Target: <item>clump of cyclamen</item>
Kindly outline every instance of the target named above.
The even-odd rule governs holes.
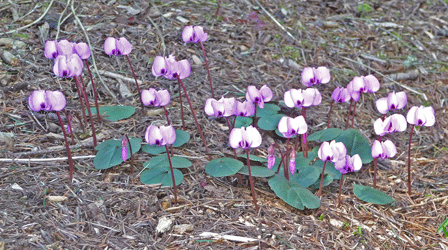
[[[334,140],[329,143],[330,142],[323,142],[320,147],[318,151],[318,156],[324,163],[323,169],[321,175],[321,179],[319,189],[317,195],[319,197],[321,197],[322,188],[324,175],[326,166],[326,163],[329,161],[334,163],[345,159],[347,152],[345,145],[341,142],[337,142]]]
[[[377,78],[373,75],[368,75],[366,76],[358,76],[354,77],[352,81],[351,80],[347,86],[347,89],[350,94],[351,98],[346,126],[347,129],[351,118],[352,123],[351,127],[353,128],[354,124],[354,119],[356,112],[356,107],[360,97],[362,93],[374,93],[378,91],[380,87],[380,84]],[[353,105],[353,110],[351,109]]]

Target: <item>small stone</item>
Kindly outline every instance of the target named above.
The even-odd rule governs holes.
[[[185,232],[189,232],[193,231],[194,227],[192,224],[183,224],[179,225],[175,225],[173,229],[174,229],[174,232],[180,234],[184,234]]]
[[[188,23],[189,21],[189,20],[181,16],[177,16],[176,19],[183,23]]]
[[[158,224],[156,228],[156,232],[159,233],[164,233],[171,229],[174,220],[164,216],[159,219]]]
[[[301,67],[294,61],[294,60],[290,59],[288,61],[288,66],[294,69],[299,70],[300,70]]]
[[[197,56],[196,55],[192,55],[192,59],[195,65],[201,65],[203,64],[201,59]]]

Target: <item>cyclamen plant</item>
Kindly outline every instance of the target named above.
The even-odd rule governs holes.
[[[67,155],[68,157],[69,167],[70,181],[74,180],[73,179],[74,165],[67,137],[62,119],[59,112],[65,108],[66,104],[66,100],[64,94],[60,91],[36,90],[28,97],[28,104],[31,110],[37,112],[42,110],[45,111],[55,111],[57,115],[61,129],[62,129],[66,146]]]

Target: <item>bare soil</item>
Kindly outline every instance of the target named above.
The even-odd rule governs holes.
[[[448,43],[448,1],[363,1],[267,1],[263,0],[235,1],[139,1],[103,0],[74,2],[74,12],[82,25],[78,23],[66,1],[0,1],[0,39],[9,38],[25,43],[23,47],[0,40],[0,53],[9,52],[16,58],[11,61],[3,57],[0,69],[0,134],[0,249],[448,249],[448,239],[436,230],[448,215],[447,129]],[[111,122],[104,119],[97,126],[99,141],[126,135],[143,138],[148,124],[166,124],[162,110],[148,108],[141,115],[137,93],[129,66],[124,57],[109,57],[102,50],[107,36],[125,37],[134,45],[130,57],[142,88],[168,89],[174,95],[178,94],[177,82],[151,76],[151,67],[154,56],[173,54],[178,59],[189,59],[192,65],[192,75],[184,81],[213,156],[231,155],[232,151],[228,144],[228,129],[224,121],[207,117],[203,110],[204,101],[211,96],[205,65],[194,61],[193,56],[204,60],[199,44],[185,44],[180,37],[184,25],[202,25],[209,35],[206,48],[216,95],[235,96],[241,100],[248,85],[269,85],[274,91],[274,103],[282,101],[284,92],[292,88],[302,88],[300,74],[304,66],[327,66],[333,78],[330,83],[319,87],[323,97],[322,104],[308,110],[310,133],[324,128],[327,120],[331,93],[336,86],[345,86],[356,75],[374,74],[383,85],[376,94],[365,95],[358,105],[355,125],[370,142],[376,139],[372,122],[379,117],[373,101],[395,90],[408,92],[408,108],[414,105],[432,105],[436,112],[436,125],[418,129],[412,142],[412,196],[407,195],[407,150],[410,131],[389,136],[398,146],[398,155],[392,160],[379,161],[378,187],[396,200],[394,205],[380,206],[366,203],[354,197],[352,184],[372,185],[373,171],[371,166],[364,166],[360,172],[347,176],[343,190],[343,205],[337,209],[337,181],[324,188],[320,209],[300,211],[287,205],[270,190],[266,179],[256,178],[255,182],[260,208],[259,213],[254,210],[247,180],[233,187],[230,179],[209,177],[204,170],[208,160],[187,104],[187,130],[193,138],[187,145],[175,150],[175,154],[189,158],[194,166],[183,170],[185,179],[178,189],[182,200],[177,205],[171,201],[172,189],[142,184],[139,179],[143,164],[152,156],[141,151],[136,156],[137,168],[132,172],[128,162],[105,171],[96,170],[93,165],[94,149],[89,135],[83,133],[75,117],[76,146],[73,151],[76,168],[73,182],[69,182],[68,161],[56,159],[66,156],[62,132],[53,113],[31,113],[25,99],[36,89],[61,89],[67,97],[67,110],[80,113],[79,100],[73,80],[56,78],[52,72],[52,62],[44,57],[43,49],[45,40],[66,39],[77,42],[90,40],[97,68],[102,71],[102,78],[117,100],[105,88],[95,73],[101,105],[134,105],[138,112],[126,120]],[[348,105],[334,105],[331,126],[344,128]],[[263,132],[263,145],[251,153],[264,157],[271,142],[281,143],[281,139],[271,132]],[[179,99],[174,96],[168,110],[175,127],[181,128]],[[156,227],[163,216],[172,219],[175,225],[164,233],[156,233]],[[226,238],[201,237],[204,232],[243,237],[247,242]],[[134,96],[124,98],[119,86],[129,87]],[[63,196],[65,201],[50,201],[49,196]],[[176,226],[190,224],[188,231],[179,230]],[[89,91],[92,106],[94,95]]]

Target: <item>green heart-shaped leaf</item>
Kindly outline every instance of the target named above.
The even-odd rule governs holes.
[[[341,134],[342,130],[338,128],[330,128],[322,130],[321,130],[314,133],[308,136],[307,140],[310,141],[319,141],[321,142],[333,140]]]
[[[166,154],[163,154],[152,158],[148,161],[143,164],[143,167],[150,169],[157,167],[168,167],[170,166],[168,158]],[[191,166],[193,164],[189,160],[182,157],[174,156],[170,158],[172,163],[173,168],[187,168]]]
[[[112,121],[116,121],[128,118],[134,114],[136,109],[132,106],[100,106],[99,109],[100,115],[103,115],[107,120]],[[96,107],[92,107],[90,108],[92,115],[96,114]],[[86,109],[86,114],[88,114],[88,112]]]
[[[107,169],[111,167],[115,166],[123,162],[122,157],[122,151],[121,140],[109,139],[99,144],[95,149],[98,150],[93,162],[96,169]],[[142,139],[138,138],[129,138],[131,144],[132,150],[132,154],[136,153],[140,150],[141,146]],[[127,147],[128,156],[127,154],[127,159],[131,157],[129,145]]]
[[[251,166],[251,173],[253,177],[269,177],[275,175],[275,172],[271,169],[266,168],[268,167],[260,166]],[[238,173],[246,175],[249,175],[248,166],[243,166]]]
[[[211,161],[207,164],[205,169],[206,173],[214,177],[218,177],[229,176],[236,174],[243,166],[244,164],[240,161],[230,158],[218,158],[220,159],[215,159]]]
[[[164,186],[173,186],[172,177],[171,173],[170,168],[164,167],[161,168],[157,167],[156,168],[150,169],[143,171],[141,175],[140,176],[140,181],[145,184],[156,184],[161,183],[163,187]],[[183,176],[182,172],[177,169],[174,169],[173,171],[175,179],[176,185],[177,186],[181,184],[183,180]]]
[[[275,130],[278,126],[278,124],[281,118],[286,115],[280,114],[274,114],[270,116],[266,116],[262,117],[259,119],[257,124],[259,128],[263,130],[270,131]]]
[[[392,197],[383,192],[373,188],[365,186],[359,185],[354,185],[354,189],[353,190],[355,195],[360,199],[366,202],[372,203],[375,204],[383,205],[391,203],[396,201],[392,198]]]

